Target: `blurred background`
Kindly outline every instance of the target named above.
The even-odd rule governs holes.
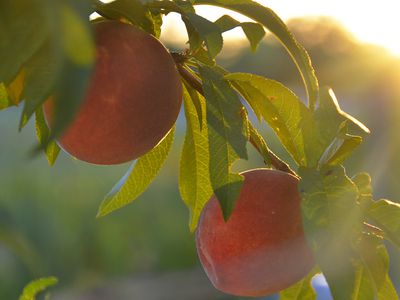
[[[104,196],[127,169],[128,165],[105,167],[89,165],[72,159],[62,153],[54,167],[49,167],[44,157],[29,158],[29,152],[36,143],[33,123],[18,134],[19,107],[0,112],[0,299],[16,299],[27,282],[38,277],[53,275],[59,278],[60,283],[53,290],[51,299],[76,300],[108,299],[173,300],[199,299],[215,300],[242,299],[221,294],[213,288],[200,268],[195,250],[194,237],[188,230],[188,212],[180,198],[177,183],[180,151],[185,131],[183,116],[179,118],[173,151],[157,179],[137,201],[125,208],[102,219],[95,218],[98,206]],[[343,109],[364,122],[373,131],[366,141],[346,164],[350,175],[360,171],[367,171],[372,175],[376,199],[382,197],[400,201],[400,133],[400,58],[399,35],[391,35],[391,44],[378,39],[369,40],[344,20],[340,21],[327,16],[307,16],[292,18],[297,15],[282,7],[277,12],[285,17],[291,30],[309,52],[321,84],[332,86]],[[286,52],[271,36],[267,36],[256,53],[251,53],[241,33],[236,31],[227,35],[219,63],[231,71],[252,72],[281,81],[304,98],[304,93],[298,73]],[[171,48],[182,48],[185,42],[184,34],[177,32],[177,27],[184,28],[174,16],[168,16],[163,40]],[[390,249],[392,254],[391,277],[400,290],[400,256]],[[289,159],[271,131],[265,126],[262,130],[273,149],[283,157]],[[249,148],[251,160],[236,165],[241,170],[262,165],[261,159]],[[319,278],[315,284],[319,291],[319,300],[331,299]],[[217,18],[222,12],[201,9],[202,13]]]

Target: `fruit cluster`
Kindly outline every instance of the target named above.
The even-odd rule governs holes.
[[[182,103],[182,88],[179,74],[173,59],[164,46],[155,38],[134,26],[115,21],[103,21],[94,24],[97,50],[97,57],[95,66],[85,98],[75,118],[58,142],[63,149],[77,159],[91,163],[107,165],[123,163],[137,158],[150,150],[161,141],[176,121]],[[218,201],[214,195],[203,210],[196,234],[196,243],[200,260],[208,276],[215,287],[227,293],[245,296],[259,296],[277,292],[288,287],[306,275],[314,265],[313,253],[308,246],[303,233],[299,194],[297,188],[298,179],[288,173],[265,169],[257,169],[242,173],[245,179],[237,204],[229,220],[225,223]],[[45,115],[50,127],[53,119],[53,106],[50,100],[45,103]]]

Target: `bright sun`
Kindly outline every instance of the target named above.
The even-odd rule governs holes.
[[[287,20],[294,17],[321,16],[328,16],[337,20],[358,39],[363,42],[375,44],[383,46],[395,55],[400,56],[400,19],[398,15],[400,4],[398,0],[380,0],[379,4],[375,1],[360,1],[338,0],[332,1],[310,0],[295,1],[291,0],[256,0],[260,3],[273,9],[282,19]],[[221,10],[210,6],[198,6],[196,10],[200,14],[211,20],[217,19],[221,14]],[[225,38],[238,38],[244,36],[240,30],[234,30]],[[167,23],[171,26],[177,25],[182,28],[182,24],[177,24],[178,18],[170,18]],[[233,15],[239,20],[244,20],[246,19],[236,14]],[[180,33],[176,29],[172,29],[176,35]]]

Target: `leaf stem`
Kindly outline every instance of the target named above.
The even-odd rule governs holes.
[[[263,149],[261,148],[257,142],[257,141],[251,131],[256,129],[251,126],[253,125],[250,125],[250,133],[249,140],[250,142],[257,151],[263,156],[265,160],[269,159],[268,160],[275,169],[288,173],[296,177],[298,177],[298,175],[292,170],[288,164],[281,159],[267,147],[263,147]],[[267,156],[269,157],[264,157]]]
[[[288,164],[281,159],[267,147],[264,147],[264,149],[261,149],[258,144],[250,130],[250,136],[249,141],[265,160],[270,162],[272,166],[276,169],[293,175],[297,177],[299,176],[292,170]],[[197,91],[204,97],[204,92],[201,81],[197,78],[185,67],[184,63],[186,59],[186,55],[179,53],[170,53],[176,64],[178,71],[183,79],[193,87]],[[250,124],[251,128],[249,129],[255,130],[255,128]]]

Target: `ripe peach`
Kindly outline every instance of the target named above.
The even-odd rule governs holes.
[[[115,21],[102,21],[94,24],[97,53],[97,58],[86,96],[75,118],[58,142],[63,149],[74,157],[87,162],[98,164],[116,164],[126,162],[134,159],[149,151],[163,138],[173,125],[178,115],[182,100],[182,88],[178,71],[172,58],[164,46],[155,38],[134,26]],[[46,101],[44,108],[46,117],[51,128],[52,118],[52,101]]]
[[[196,244],[200,260],[209,278],[216,288],[227,293],[240,296],[261,296],[271,294],[291,286],[307,274],[315,264],[312,252],[307,243],[303,231],[300,204],[300,198],[297,188],[298,180],[293,176],[280,171],[264,169],[256,169],[242,173],[245,179],[240,195],[230,219],[225,222],[217,199],[214,195],[206,205],[202,213],[196,233]]]

